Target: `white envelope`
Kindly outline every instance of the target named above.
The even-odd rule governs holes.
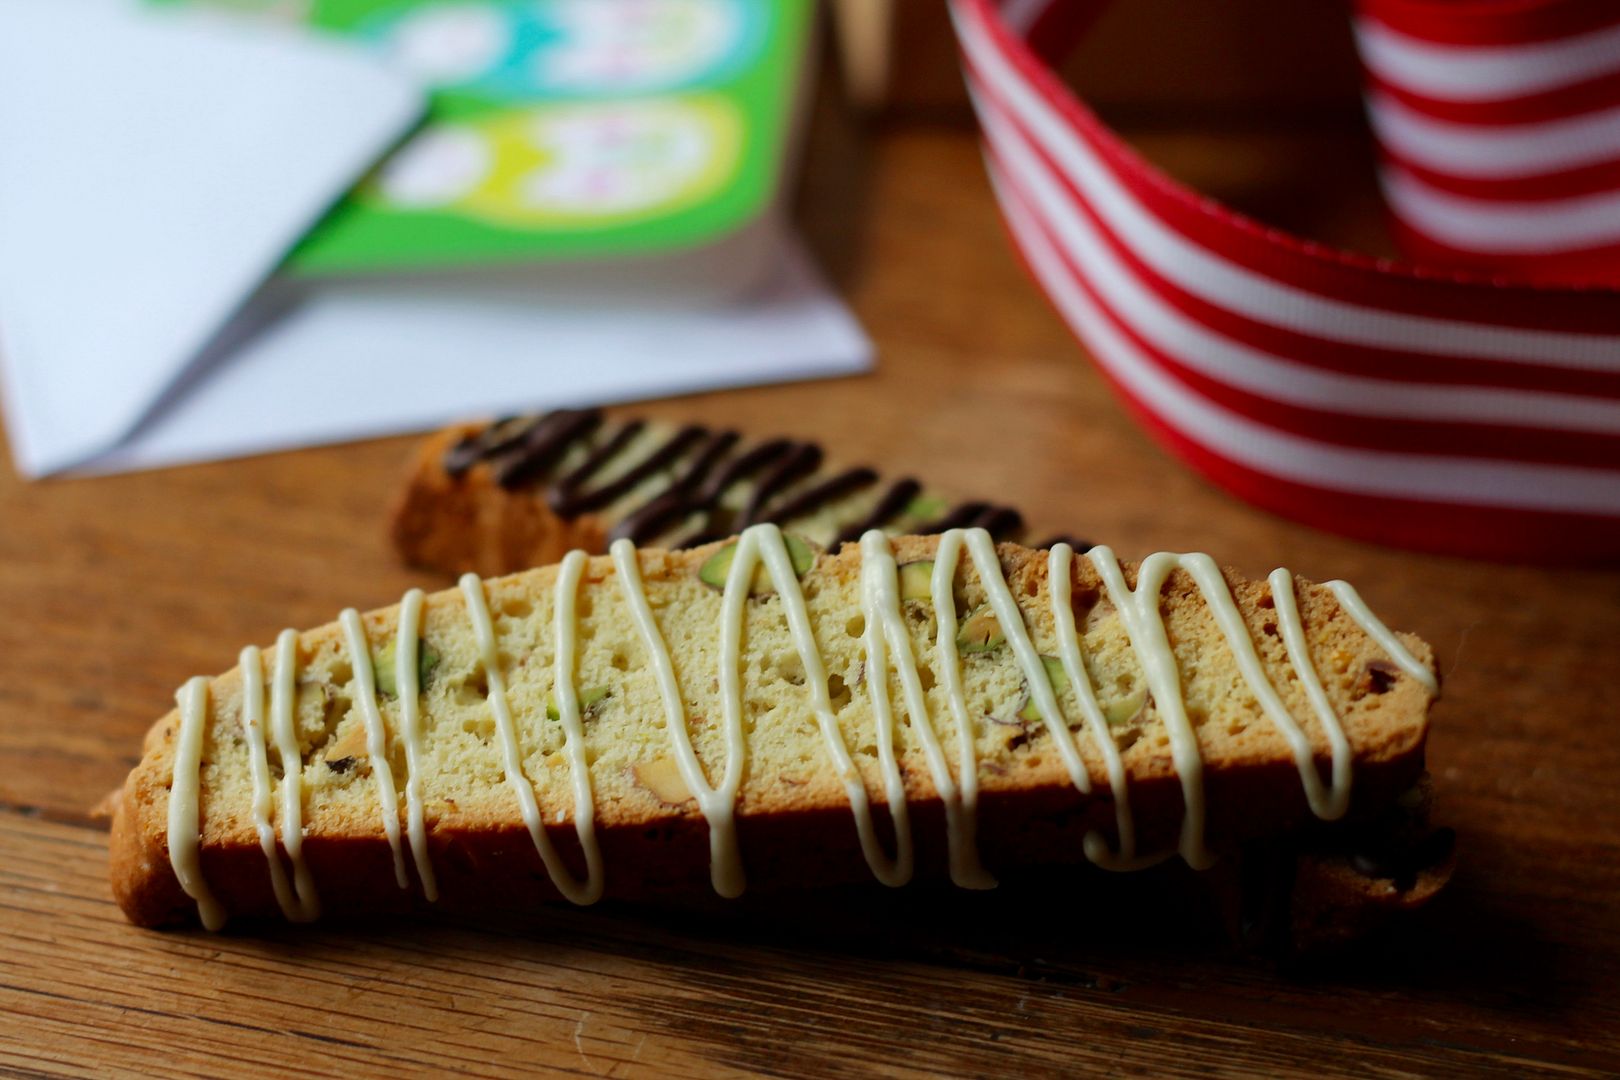
[[[698,305],[598,304],[545,300],[544,273],[526,274],[478,275],[468,282],[377,279],[303,285],[276,280],[233,327],[220,361],[179,386],[124,443],[84,464],[82,472],[122,471],[437,427],[455,419],[572,405],[605,404],[731,386],[853,374],[871,367],[871,345],[843,304],[828,290],[797,243],[785,237],[777,249],[776,270],[764,284],[729,301]]]
[[[776,266],[765,285],[724,303],[582,305],[577,298],[553,298],[555,277],[537,271],[310,283],[268,278],[290,247],[417,120],[422,92],[360,51],[296,31],[133,7],[118,0],[0,0],[0,382],[16,466],[27,476],[140,468],[430,427],[462,415],[638,398],[735,384],[848,373],[870,366],[870,344],[794,243],[765,223],[757,241]]]
[[[82,0],[0,0],[0,353],[4,354],[8,424],[20,469],[31,476],[71,467],[109,448],[139,421],[337,196],[420,116],[422,91],[363,55],[313,37],[264,25],[248,30],[223,20]]]

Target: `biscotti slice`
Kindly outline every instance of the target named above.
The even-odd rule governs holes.
[[[651,900],[875,880],[894,886],[924,874],[983,889],[1010,867],[1083,860],[1124,871],[1176,856],[1201,869],[1256,843],[1359,828],[1413,801],[1436,683],[1430,649],[1416,637],[1388,632],[1345,583],[1312,584],[1278,570],[1265,582],[1246,581],[1202,555],[1155,554],[1139,565],[1122,564],[1106,549],[998,547],[982,528],[895,539],[875,530],[833,553],[767,524],[702,548],[671,553],[618,542],[606,558],[572,552],[558,565],[425,596],[413,589],[400,605],[244,650],[236,670],[183,687],[178,707],[153,726],[114,816],[113,890],[130,919],[146,925],[255,916],[396,910],[427,902],[462,908],[613,896]],[[1414,886],[1392,872],[1335,899],[1409,904]]]
[[[1025,541],[1027,525],[1018,510],[989,501],[959,500],[909,477],[886,479],[873,469],[828,463],[818,443],[787,438],[748,439],[733,431],[607,418],[595,408],[451,427],[430,437],[418,450],[392,520],[392,537],[403,558],[413,565],[453,573],[505,574],[553,562],[575,548],[602,555],[612,540],[625,537],[640,545],[674,549],[695,546],[739,532],[754,523],[773,522],[823,548],[858,539],[870,527],[893,534],[935,534],[951,527],[984,527],[998,540]],[[1085,542],[1059,536],[1064,540],[1084,551]]]

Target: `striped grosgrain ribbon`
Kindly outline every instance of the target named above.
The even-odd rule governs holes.
[[[1034,276],[1139,419],[1169,448],[1228,490],[1268,509],[1351,536],[1422,549],[1507,559],[1605,560],[1620,556],[1620,6],[1616,0],[1361,0],[1355,26],[1369,80],[1368,105],[1384,154],[1383,182],[1404,243],[1417,261],[1404,264],[1336,251],[1258,224],[1169,180],[1108,129],[1057,77],[1047,61],[1079,38],[1095,5],[1054,0],[950,0],[973,99],[984,132],[990,176],[1013,237]]]

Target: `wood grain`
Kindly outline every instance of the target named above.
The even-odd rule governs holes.
[[[1393,552],[1333,538],[1257,512],[1215,491],[1160,452],[1129,420],[1012,259],[969,132],[947,127],[889,127],[870,139],[822,117],[802,201],[805,228],[881,348],[882,368],[868,378],[709,395],[650,406],[646,413],[822,436],[844,458],[945,477],[955,489],[992,491],[1136,557],[1158,548],[1208,550],[1253,576],[1285,564],[1310,577],[1348,577],[1392,625],[1421,632],[1439,649],[1446,683],[1429,750],[1443,819],[1459,828],[1462,866],[1435,918],[1329,972],[1283,974],[1237,962],[1175,908],[1098,922],[1095,879],[1041,878],[985,896],[872,889],[788,906],[705,913],[555,910],[492,924],[414,922],[223,935],[139,932],[122,922],[105,887],[105,840],[91,809],[132,764],[142,733],[186,676],[230,667],[239,644],[330,619],[341,606],[388,604],[409,584],[444,585],[401,570],[386,547],[382,524],[411,440],[397,439],[117,478],[24,485],[0,469],[0,1069],[18,1074],[515,1074],[539,1067],[584,1075],[1149,1074],[1600,1074],[1620,1069],[1620,818],[1614,644],[1620,637],[1620,573],[1496,566]],[[1381,247],[1358,147],[1323,133],[1158,130],[1141,142],[1185,179],[1312,234]],[[1279,196],[1278,172],[1313,193],[1304,201]]]

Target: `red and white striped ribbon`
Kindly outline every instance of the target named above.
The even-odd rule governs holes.
[[[1526,278],[1568,281],[1583,276],[1620,284],[1620,6],[1613,3],[1462,4],[1404,0],[1364,0],[1355,26],[1368,80],[1368,111],[1384,156],[1383,187],[1409,253],[1430,260],[1507,271]]]
[[[1141,158],[1073,95],[1043,59],[1074,42],[1093,6],[1056,0],[951,0],[969,84],[984,133],[990,174],[1013,237],[1033,274],[1137,416],[1161,441],[1216,482],[1260,506],[1341,533],[1408,547],[1511,559],[1606,560],[1620,555],[1620,290],[1620,236],[1620,4],[1609,0],[1363,0],[1356,25],[1371,84],[1368,103],[1386,155],[1385,184],[1404,239],[1425,261],[1407,265],[1336,251],[1265,227],[1176,184]]]

